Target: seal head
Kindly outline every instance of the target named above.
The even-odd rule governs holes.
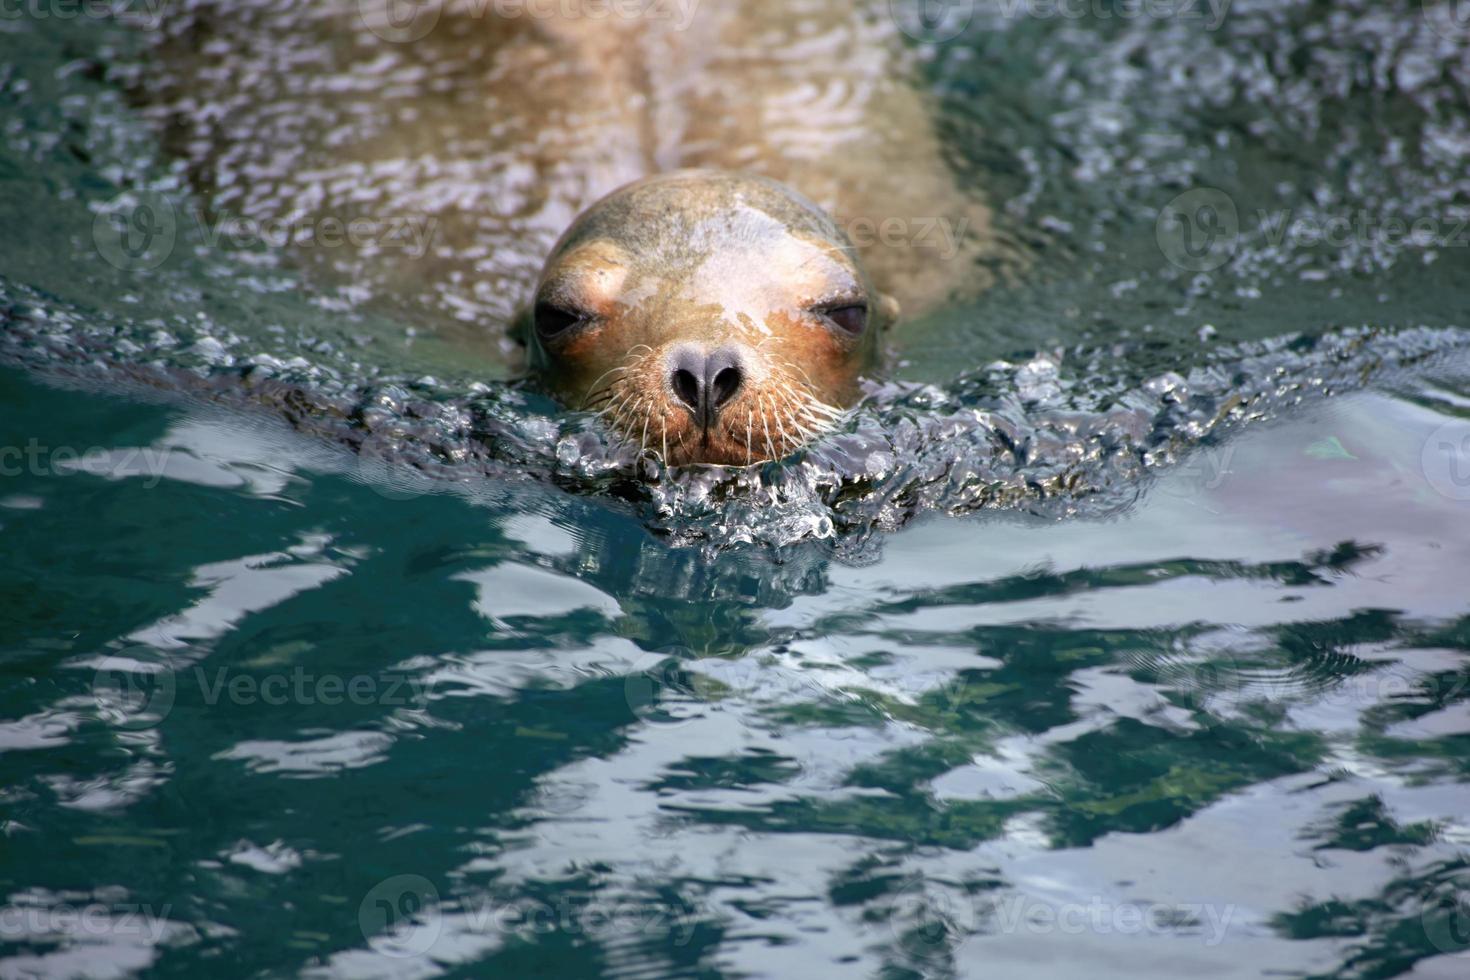
[[[561,237],[544,266],[534,297],[529,343],[533,364],[546,384],[568,407],[598,412],[624,437],[671,465],[698,463],[742,465],[783,457],[836,421],[859,394],[858,375],[876,359],[878,333],[898,316],[897,303],[873,289],[848,239],[824,211],[784,185],[755,175],[696,170],[668,173],[629,184],[590,206]]]

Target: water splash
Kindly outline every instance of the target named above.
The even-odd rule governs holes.
[[[1025,362],[997,361],[946,386],[894,382],[874,384],[846,424],[785,460],[749,467],[665,468],[653,454],[637,454],[586,413],[561,413],[527,384],[454,386],[431,378],[412,379],[357,365],[257,354],[237,335],[94,320],[19,288],[5,290],[3,358],[67,378],[99,377],[277,413],[302,432],[340,443],[382,465],[384,479],[408,471],[443,489],[487,479],[531,479],[555,483],[569,492],[604,497],[633,509],[649,530],[676,545],[716,552],[738,545],[779,547],[822,538],[856,558],[877,531],[891,531],[926,513],[960,514],[988,508],[1016,508],[1053,517],[1102,513],[1131,503],[1147,473],[1241,423],[1272,418],[1302,401],[1359,387],[1466,347],[1470,331],[1426,328],[1387,330],[1366,326],[1222,347],[1185,372],[1165,372],[1136,383],[1117,367],[1136,361],[1125,344],[1040,353]]]

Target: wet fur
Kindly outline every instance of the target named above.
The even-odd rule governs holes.
[[[537,291],[537,302],[589,313],[588,323],[550,341],[531,333],[536,369],[567,405],[600,413],[623,437],[674,465],[695,462],[743,465],[784,456],[832,425],[857,395],[859,374],[873,363],[880,333],[896,314],[898,304],[873,288],[852,245],[828,215],[790,189],[760,177],[716,171],[685,171],[640,181],[591,207],[554,248]],[[670,364],[674,351],[691,346],[737,351],[743,368],[741,386],[710,427],[700,427],[672,390]],[[870,309],[868,328],[854,337],[811,310],[838,301],[860,303]]]
[[[520,356],[507,328],[532,289],[549,248],[576,215],[605,194],[635,179],[684,167],[760,173],[801,191],[849,230],[894,222],[898,238],[861,234],[856,242],[870,276],[912,316],[987,285],[1016,264],[1015,250],[992,230],[991,209],[977,188],[961,186],[947,162],[928,96],[915,84],[916,60],[882,0],[700,0],[687,22],[583,16],[501,18],[482,0],[447,0],[433,32],[410,43],[390,43],[369,31],[357,0],[191,0],[163,22],[152,65],[137,79],[136,94],[213,208],[259,221],[417,217],[433,221],[432,247],[423,256],[395,248],[298,248],[295,254],[337,305],[385,309],[505,368]],[[917,240],[936,220],[962,230],[952,254]]]

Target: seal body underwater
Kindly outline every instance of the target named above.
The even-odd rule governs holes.
[[[990,207],[975,187],[962,186],[946,157],[928,97],[915,83],[916,61],[882,0],[662,1],[627,17],[597,0],[567,0],[547,7],[454,0],[430,3],[425,29],[394,33],[370,14],[395,0],[283,4],[278,0],[192,0],[184,16],[171,19],[135,89],[212,207],[259,221],[367,220],[386,229],[400,215],[429,220],[432,236],[419,250],[379,240],[362,247],[297,249],[326,300],[345,308],[383,306],[510,374],[521,355],[510,327],[531,296],[549,287],[543,272],[591,263],[598,249],[651,245],[631,224],[712,235],[680,261],[669,239],[627,268],[629,281],[677,283],[665,306],[692,304],[696,267],[712,270],[724,241],[728,289],[745,288],[767,273],[773,290],[807,288],[806,270],[784,264],[823,243],[833,269],[837,250],[856,257],[845,267],[855,283],[894,298],[907,317],[984,287],[1019,264],[1018,251],[993,230]],[[730,307],[792,342],[786,357],[810,375],[811,406],[765,432],[726,442],[713,427],[701,451],[670,433],[669,459],[737,462],[780,453],[817,428],[820,407],[845,403],[885,311],[872,303],[859,340],[833,334],[797,356],[796,341],[812,332],[811,311],[760,320],[748,295]],[[552,387],[576,409],[593,377],[583,373],[677,328],[706,348],[718,347],[708,317],[652,325],[650,299],[623,317],[593,319],[559,342],[540,337],[531,345]],[[753,174],[785,185],[783,192],[742,178],[708,184],[703,195],[684,176],[593,205],[629,182],[692,168]],[[629,213],[633,201],[694,208],[687,217]],[[761,255],[751,248],[757,213],[771,222],[773,249]],[[695,410],[707,422],[739,414],[694,392]],[[742,374],[742,400],[758,394],[757,373]],[[721,200],[735,208],[722,227],[708,205]],[[608,233],[613,214],[631,223],[619,234]],[[596,404],[616,421],[631,408]],[[626,333],[631,347],[616,352],[613,337]]]

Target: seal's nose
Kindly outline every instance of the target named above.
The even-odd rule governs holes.
[[[674,394],[694,415],[697,422],[703,427],[711,425],[722,407],[732,400],[742,385],[744,379],[739,352],[725,346],[709,352],[695,346],[680,346],[670,357],[670,381]]]

